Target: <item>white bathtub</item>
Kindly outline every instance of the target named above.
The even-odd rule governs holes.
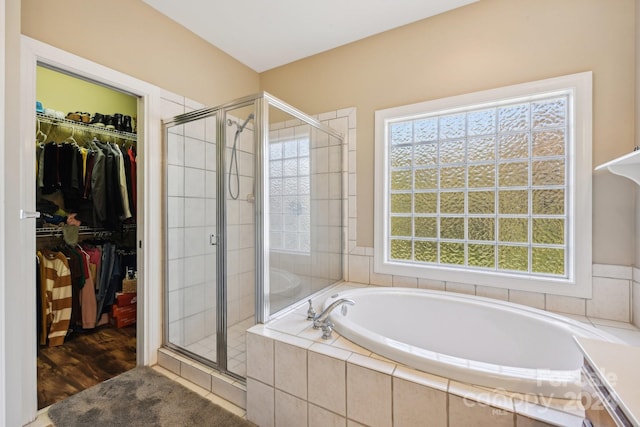
[[[270,270],[270,295],[285,298],[291,298],[298,294],[301,286],[301,281],[298,276],[288,271],[272,267]]]
[[[580,370],[583,358],[572,336],[588,337],[618,342],[619,340],[607,333],[568,318],[521,305],[473,296],[418,289],[371,287],[340,292],[326,300],[325,307],[339,297],[355,300],[355,305],[334,310],[331,317],[337,332],[355,343],[373,352],[413,368],[461,382],[510,391],[558,397],[576,397],[580,389]]]

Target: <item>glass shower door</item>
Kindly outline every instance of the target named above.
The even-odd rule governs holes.
[[[218,178],[216,174],[217,164],[217,115],[210,115],[182,123],[178,122],[167,128],[167,147],[166,151],[167,167],[166,189],[167,201],[167,246],[168,250],[166,312],[168,319],[166,341],[169,345],[185,350],[197,358],[205,361],[217,363],[217,249],[218,238],[217,209]]]

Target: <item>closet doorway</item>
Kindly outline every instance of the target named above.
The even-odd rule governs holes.
[[[36,72],[36,174],[35,178],[36,198],[36,260],[37,374],[37,391],[38,409],[44,408],[105,380],[112,378],[136,366],[138,249],[137,228],[138,210],[137,115],[139,98],[129,93],[88,80],[44,64],[38,64]]]

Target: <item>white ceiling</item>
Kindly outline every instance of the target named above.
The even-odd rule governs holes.
[[[254,70],[260,72],[410,23],[474,2],[478,0],[256,0],[143,0],[143,1]]]

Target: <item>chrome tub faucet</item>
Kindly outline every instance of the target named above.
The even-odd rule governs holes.
[[[343,298],[333,302],[323,311],[319,314],[315,315],[312,319],[314,329],[321,329],[323,333],[322,334],[322,339],[329,339],[333,330],[334,324],[329,320],[329,316],[333,310],[339,306],[343,306],[343,314],[345,314],[346,307],[342,304],[353,305],[356,303],[350,299]]]

